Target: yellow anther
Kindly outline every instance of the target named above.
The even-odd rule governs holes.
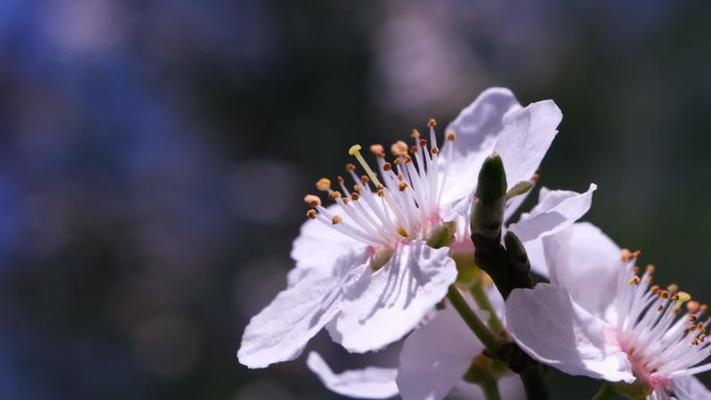
[[[402,156],[407,154],[408,150],[408,146],[405,142],[401,141],[397,141],[391,145],[391,153],[395,156]]]
[[[342,217],[338,215],[334,215],[332,219],[331,220],[332,224],[335,225],[341,223],[343,221]]]
[[[651,264],[648,264],[646,267],[646,272],[650,274],[653,274],[655,270],[655,266]]]
[[[430,149],[431,154],[438,154],[439,152],[439,151],[438,147],[435,146]]]
[[[360,196],[357,192],[353,192],[351,195],[351,199],[354,201],[358,201],[360,197]]]
[[[392,165],[389,163],[387,162],[383,164],[383,170],[386,171],[391,171],[392,169]]]
[[[687,311],[690,313],[695,314],[699,311],[701,306],[699,302],[697,301],[689,301],[687,304]]]
[[[314,208],[321,205],[321,200],[318,196],[309,194],[304,197],[304,199],[305,203]]]
[[[638,285],[640,283],[640,279],[639,277],[635,275],[628,281],[629,284],[634,285]]]
[[[340,198],[341,197],[341,193],[338,191],[332,191],[329,193],[329,197],[330,199],[335,201],[335,200]]]
[[[318,213],[316,210],[312,209],[311,209],[306,212],[306,216],[309,218],[314,219],[317,217]]]
[[[678,292],[676,295],[676,306],[679,307],[685,303],[691,300],[691,296],[689,293],[685,292],[681,291],[683,292]]]
[[[434,118],[430,118],[427,124],[428,128],[433,128],[437,125],[437,121]]]
[[[456,140],[457,136],[455,132],[451,131],[447,134],[447,139],[448,141],[453,142]]]
[[[370,167],[367,163],[363,157],[360,152],[361,146],[356,144],[352,146],[349,150],[349,154],[355,157],[361,165],[367,174],[372,180],[374,183],[379,184],[380,182],[377,177],[377,176]]]
[[[331,181],[326,178],[322,178],[317,181],[316,186],[317,190],[322,191],[327,191],[329,190],[331,186]]]
[[[414,128],[411,132],[410,136],[415,139],[420,138],[420,134],[419,130],[415,129]]]
[[[423,139],[420,139],[419,144],[423,148],[427,146],[427,140]]]
[[[418,153],[419,149],[417,146],[411,146],[410,149],[410,153],[413,154],[413,155]]]
[[[408,233],[402,226],[398,226],[397,231],[402,237],[406,238],[408,237]]]
[[[669,292],[665,290],[661,290],[658,295],[659,295],[660,298],[665,299],[663,300],[669,299],[670,295],[670,293]]]
[[[399,190],[402,191],[406,190],[408,186],[407,182],[401,181],[398,186]]]
[[[668,285],[667,290],[672,293],[675,293],[679,291],[679,287],[677,284],[671,283],[673,284]]]
[[[352,172],[356,170],[356,166],[354,164],[350,163],[349,163],[347,164],[346,165],[346,169],[348,172]]]
[[[639,251],[631,251],[627,249],[622,249],[622,252],[621,257],[623,262],[629,262],[634,259],[638,258],[641,254],[641,252]]]
[[[385,152],[383,146],[379,144],[374,144],[370,146],[370,149],[371,153],[372,153],[378,157],[383,157],[385,156]]]

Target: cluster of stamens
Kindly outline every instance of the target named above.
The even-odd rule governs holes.
[[[666,385],[671,377],[696,373],[699,368],[707,368],[709,364],[693,368],[709,356],[709,342],[705,341],[711,318],[703,319],[709,307],[692,300],[688,293],[679,290],[678,285],[672,284],[664,288],[652,284],[654,265],[648,265],[641,277],[639,267],[634,266],[634,261],[640,253],[623,250],[622,259],[626,264],[625,271],[618,282],[617,315],[617,337],[622,348],[627,354],[637,374],[652,386]],[[684,304],[686,309],[681,316]]]
[[[316,219],[352,238],[370,245],[379,245],[394,248],[400,241],[420,238],[440,220],[440,201],[447,177],[447,170],[456,136],[453,131],[448,133],[442,150],[438,147],[435,132],[436,120],[430,119],[428,123],[429,133],[429,144],[415,128],[411,134],[414,143],[409,147],[403,140],[393,143],[390,148],[392,159],[388,160],[383,146],[378,144],[370,145],[370,152],[375,156],[379,174],[372,169],[361,153],[361,145],[353,145],[348,153],[354,157],[362,169],[361,175],[355,164],[346,164],[346,171],[352,182],[352,186],[348,186],[345,178],[338,176],[336,189],[330,179],[322,178],[316,182],[316,189],[327,194],[329,200],[340,206],[343,215],[323,207],[320,196],[312,194],[306,195],[304,199],[310,208],[306,214],[309,218]]]

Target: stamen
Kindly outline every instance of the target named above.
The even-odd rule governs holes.
[[[402,156],[406,156],[408,151],[408,146],[405,142],[401,141],[397,141],[391,145],[391,153],[395,156],[397,157]]]
[[[676,295],[676,306],[679,307],[685,303],[691,300],[691,296],[689,293],[685,292],[678,292]]]
[[[370,178],[371,178],[374,183],[381,184],[376,175],[367,163],[363,157],[360,152],[361,146],[357,144],[352,146],[351,147],[348,153],[356,158]]]
[[[432,128],[436,127],[437,123],[437,122],[434,118],[430,118],[427,124],[428,128]]]
[[[419,139],[421,135],[420,134],[419,130],[415,129],[414,128],[411,132],[410,136],[415,139]]]
[[[456,140],[457,136],[455,132],[451,131],[447,134],[447,139],[448,141],[453,142]]]
[[[372,154],[373,154],[377,157],[381,158],[385,157],[385,152],[383,146],[379,144],[374,144],[370,146],[370,150]]]
[[[309,194],[304,197],[304,199],[305,203],[314,208],[321,205],[321,200],[318,196],[310,194]]]
[[[327,178],[322,178],[317,181],[316,186],[317,190],[322,191],[328,191],[331,187],[331,181]]]
[[[626,263],[631,261],[634,259],[638,258],[641,254],[640,250],[635,251],[631,251],[627,249],[622,249],[622,255],[621,253],[622,261]]]
[[[306,216],[311,219],[315,219],[318,215],[318,213],[317,211],[313,209],[309,209],[306,213]]]
[[[343,220],[343,218],[342,217],[338,215],[334,215],[331,221],[333,225],[336,225],[342,222]]]

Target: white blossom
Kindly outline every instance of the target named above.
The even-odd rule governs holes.
[[[711,393],[691,375],[711,369],[711,363],[702,364],[709,355],[709,342],[705,341],[706,323],[700,319],[706,308],[691,299],[674,284],[664,289],[652,284],[653,266],[649,266],[640,274],[635,264],[637,254],[622,250],[595,226],[587,223],[578,223],[564,231],[543,239],[543,260],[539,260],[550,273],[551,284],[540,284],[534,289],[518,289],[513,291],[507,301],[507,327],[521,348],[538,360],[573,375],[583,375],[612,382],[639,383],[652,391],[647,399],[711,399]]]
[[[493,152],[500,154],[506,167],[509,189],[521,181],[530,181],[557,132],[562,113],[552,101],[540,101],[523,108],[508,89],[495,88],[485,91],[447,127],[443,146],[437,139],[434,120],[430,121],[427,139],[417,131],[412,132],[412,146],[399,141],[391,146],[392,158],[388,162],[383,145],[370,146],[377,166],[370,166],[361,153],[362,148],[356,144],[348,152],[357,159],[360,169],[352,163],[346,166],[347,179],[339,177],[335,186],[326,177],[318,181],[317,188],[323,191],[334,204],[325,207],[316,195],[307,195],[305,200],[311,208],[307,214],[310,218],[302,227],[291,253],[297,265],[290,273],[288,287],[269,305],[251,320],[245,331],[238,355],[241,364],[257,368],[298,357],[309,340],[325,326],[333,339],[351,352],[364,352],[379,349],[402,338],[419,324],[422,320],[445,295],[448,287],[456,280],[457,271],[448,247],[432,248],[427,241],[451,223],[457,226],[452,248],[472,252],[468,228],[468,214],[481,163]],[[568,220],[569,215],[554,210],[556,224],[562,228],[576,219]],[[510,216],[521,203],[524,195],[509,201],[506,214]],[[580,215],[586,212],[594,185],[582,197]],[[530,228],[531,237],[536,237],[535,229],[556,230],[549,223]]]

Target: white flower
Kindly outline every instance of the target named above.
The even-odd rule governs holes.
[[[377,399],[391,397],[398,394],[405,400],[439,400],[455,393],[461,393],[465,399],[485,399],[480,387],[466,382],[462,379],[475,358],[481,357],[484,347],[455,310],[447,305],[443,310],[438,310],[432,319],[413,332],[405,339],[398,368],[383,368],[347,371],[341,374],[334,374],[314,352],[309,356],[308,367],[318,375],[325,386],[334,392],[352,397]],[[589,209],[593,187],[585,194],[566,191],[542,189],[538,205],[533,208],[530,213],[523,214],[521,220],[510,227],[535,247],[541,238],[559,231],[569,226]],[[507,373],[498,380],[502,398],[511,399],[523,398],[523,390],[519,376]],[[494,286],[487,285],[486,293],[499,319],[505,321],[504,301]],[[487,320],[487,313],[477,308],[470,296],[465,293],[471,307],[483,320]],[[547,277],[546,268],[543,264],[538,272]],[[539,233],[527,238],[537,226]]]
[[[341,395],[358,398],[378,399],[392,397],[398,394],[405,400],[439,400],[449,395],[455,398],[457,393],[463,398],[470,400],[485,399],[482,389],[477,385],[465,382],[462,378],[476,357],[483,357],[484,347],[472,333],[463,320],[451,306],[437,312],[431,321],[408,336],[404,343],[400,356],[399,368],[378,368],[370,367],[360,370],[350,370],[335,375],[316,353],[309,354],[308,365],[311,370],[316,373],[327,388]],[[524,399],[523,388],[519,377],[509,372],[500,378],[498,386],[503,399]],[[494,287],[489,285],[489,292],[493,305],[500,317],[503,317],[503,300]],[[480,317],[485,319],[487,314],[470,304]]]
[[[534,289],[517,289],[512,292],[506,303],[507,327],[521,348],[540,361],[573,375],[584,375],[613,382],[640,383],[652,391],[648,399],[711,399],[711,393],[691,375],[711,369],[711,364],[698,365],[709,356],[709,342],[705,341],[705,324],[700,318],[706,307],[690,299],[689,295],[672,285],[665,289],[652,285],[653,266],[648,266],[640,278],[635,264],[637,254],[623,251],[596,227],[587,223],[578,223],[564,231],[543,239],[543,262],[550,273],[551,284],[540,284]]]
[[[394,158],[388,163],[383,146],[371,145],[378,167],[369,167],[356,144],[348,151],[360,164],[362,175],[352,163],[346,167],[351,183],[339,177],[336,189],[327,178],[319,180],[317,188],[327,193],[333,204],[325,208],[317,196],[309,195],[304,200],[312,207],[307,214],[311,218],[303,226],[291,252],[297,266],[289,275],[289,285],[275,300],[251,320],[245,331],[238,355],[241,364],[256,368],[296,358],[308,342],[321,328],[326,327],[334,340],[353,353],[376,350],[400,339],[414,328],[446,294],[448,286],[455,281],[457,272],[448,247],[432,248],[426,243],[450,221],[459,221],[454,246],[470,244],[466,219],[481,164],[490,153],[497,152],[503,159],[510,188],[520,182],[531,180],[557,131],[562,114],[552,101],[541,101],[522,108],[509,90],[487,89],[448,126],[444,145],[440,148],[436,137],[434,120],[430,120],[428,141],[414,130],[412,147],[398,141],[391,148]],[[507,210],[508,216],[521,204],[523,195],[511,200]],[[589,206],[589,197],[594,189],[591,185],[582,204]],[[559,219],[557,213],[555,220],[562,227],[569,221]],[[538,224],[545,229],[554,229],[548,224]]]

